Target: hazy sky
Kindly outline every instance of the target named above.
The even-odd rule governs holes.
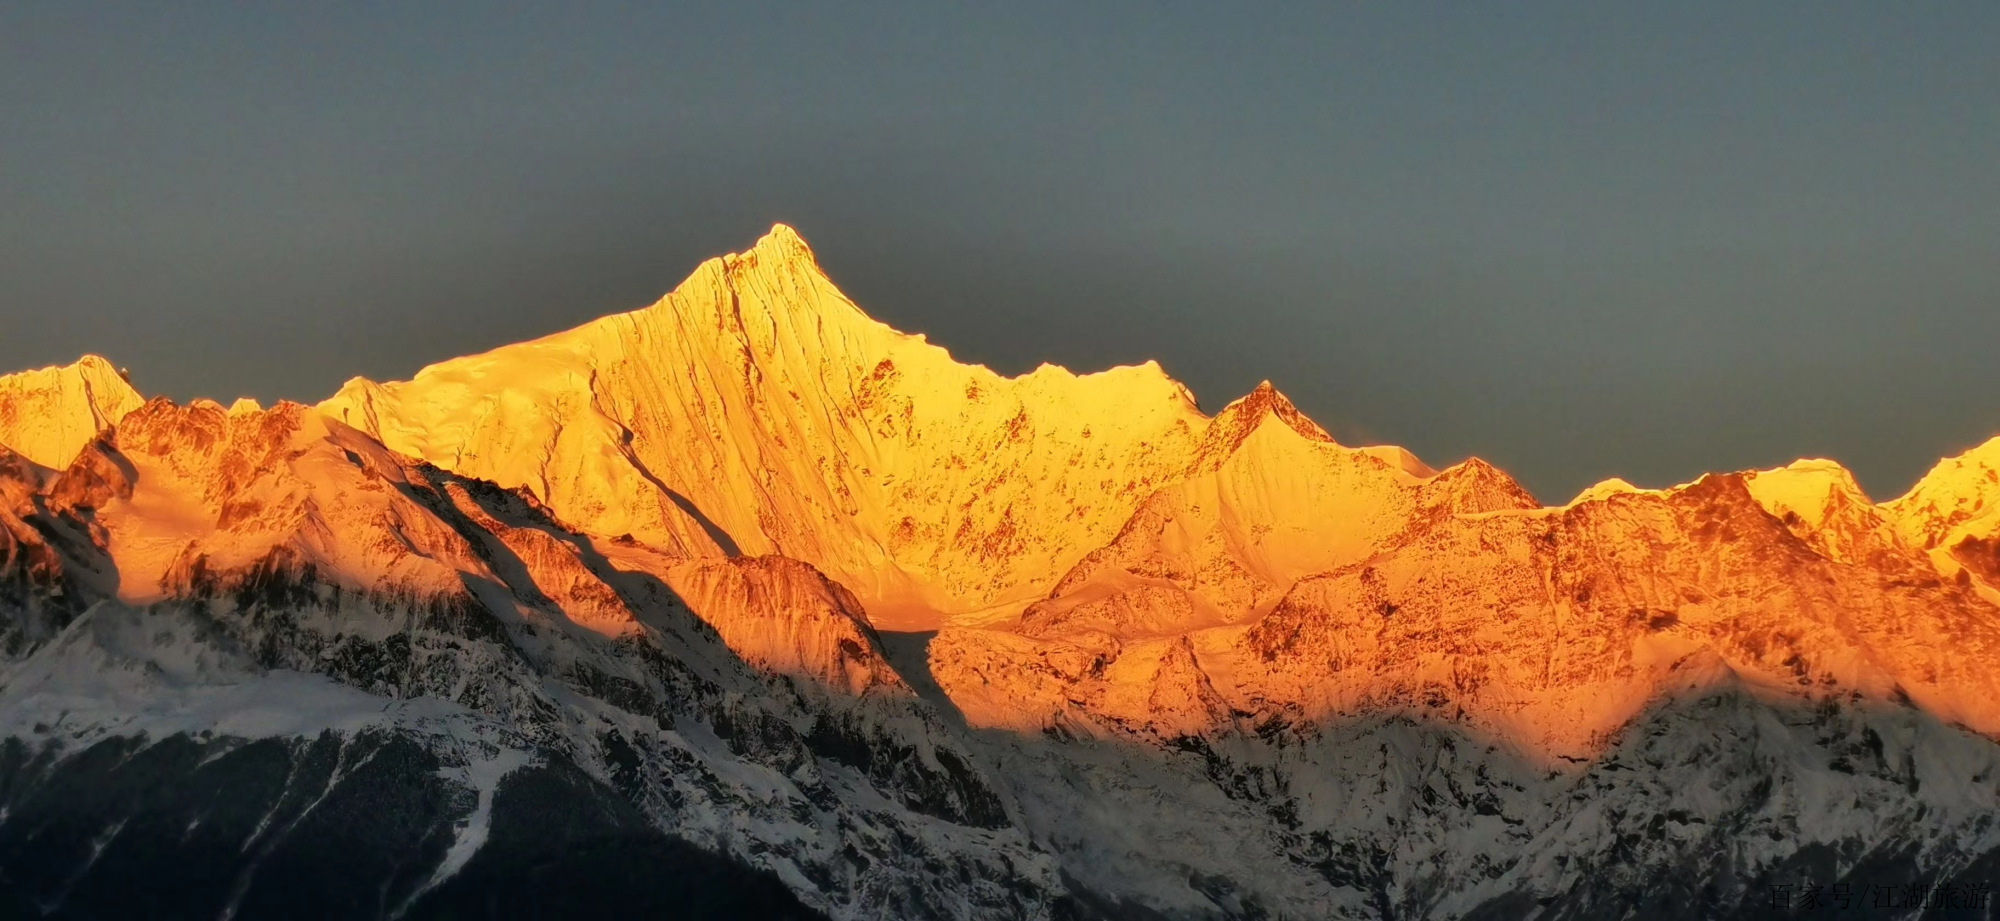
[[[1613,473],[1647,486],[1817,454],[1843,460],[1881,498],[1899,493],[1934,461],[2000,430],[2000,3],[1976,2],[1553,4],[719,4],[220,4],[0,3],[0,369],[109,355],[149,394],[320,400],[351,375],[402,379],[423,365],[650,303],[706,256],[745,247],[775,220],[796,225],[846,291],[874,315],[1011,374],[1048,359],[1081,371],[1156,357],[1213,411],[1268,377],[1343,441],[1403,443],[1437,465],[1480,454],[1554,502]]]

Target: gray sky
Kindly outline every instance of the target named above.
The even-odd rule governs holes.
[[[2000,431],[2000,3],[1403,4],[432,4],[155,5],[0,3],[0,369],[63,363],[92,350],[130,367],[141,390],[177,396],[321,399],[351,375],[403,378],[425,363],[548,332],[655,300],[704,257],[745,247],[774,220],[797,225],[836,280],[874,315],[1011,374],[1048,359],[1082,371],[1156,357],[1213,411],[1268,377],[1341,440],[1401,443],[1438,465],[1477,453],[1513,472],[1547,501],[1614,473],[1648,486],[1809,455],[1843,460],[1879,498],[1899,493],[1936,459]]]

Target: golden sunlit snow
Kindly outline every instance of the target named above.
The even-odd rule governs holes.
[[[404,383],[352,380],[320,406],[145,402],[103,358],[0,378],[0,442],[15,453],[8,502],[59,501],[90,510],[92,534],[116,561],[115,592],[133,602],[171,596],[206,578],[291,559],[365,589],[423,593],[520,583],[502,569],[520,566],[563,619],[608,638],[637,629],[635,615],[606,580],[653,579],[687,601],[745,661],[852,695],[913,693],[878,651],[877,631],[933,631],[927,675],[973,726],[1105,736],[1202,734],[1275,712],[1309,720],[1367,712],[1419,712],[1484,730],[1542,758],[1583,756],[1672,688],[1737,679],[1775,695],[1840,688],[1913,704],[1984,733],[2000,732],[2000,593],[2000,438],[1940,464],[1906,496],[1877,505],[1836,462],[1815,459],[1652,491],[1607,479],[1560,508],[1543,506],[1504,473],[1476,459],[1436,472],[1401,448],[1340,446],[1267,383],[1210,418],[1154,363],[1080,376],[1052,365],[1009,379],[869,318],[836,288],[792,229],[779,225],[748,251],[707,261],[658,304],[522,344],[429,366]],[[460,515],[492,538],[471,542],[445,523]],[[518,617],[547,617],[541,598],[515,599]],[[9,553],[36,538],[13,528]]]

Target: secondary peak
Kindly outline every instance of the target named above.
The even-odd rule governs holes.
[[[1230,427],[1253,428],[1267,416],[1275,416],[1300,435],[1314,441],[1333,442],[1333,438],[1319,426],[1307,417],[1267,379],[1262,381],[1251,393],[1225,407],[1217,417],[1217,423],[1223,423],[1226,418]]]
[[[1210,464],[1232,455],[1267,419],[1274,418],[1298,435],[1310,441],[1335,443],[1331,436],[1297,409],[1288,399],[1267,380],[1262,382],[1249,394],[1225,406],[1211,421],[1199,452]]]

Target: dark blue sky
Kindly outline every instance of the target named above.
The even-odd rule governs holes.
[[[177,396],[322,399],[349,376],[406,377],[419,366],[650,303],[706,256],[744,247],[774,220],[795,224],[848,292],[878,317],[1012,374],[1049,359],[1082,370],[1156,357],[1212,410],[1268,377],[1343,440],[1401,442],[1436,464],[1477,453],[1514,472],[1547,501],[1614,473],[1648,486],[1814,454],[1842,459],[1878,497],[1899,493],[1932,462],[2000,430],[2000,3],[1552,4],[455,4],[222,5],[0,4],[0,368],[39,367],[95,350],[131,367],[141,389]]]

